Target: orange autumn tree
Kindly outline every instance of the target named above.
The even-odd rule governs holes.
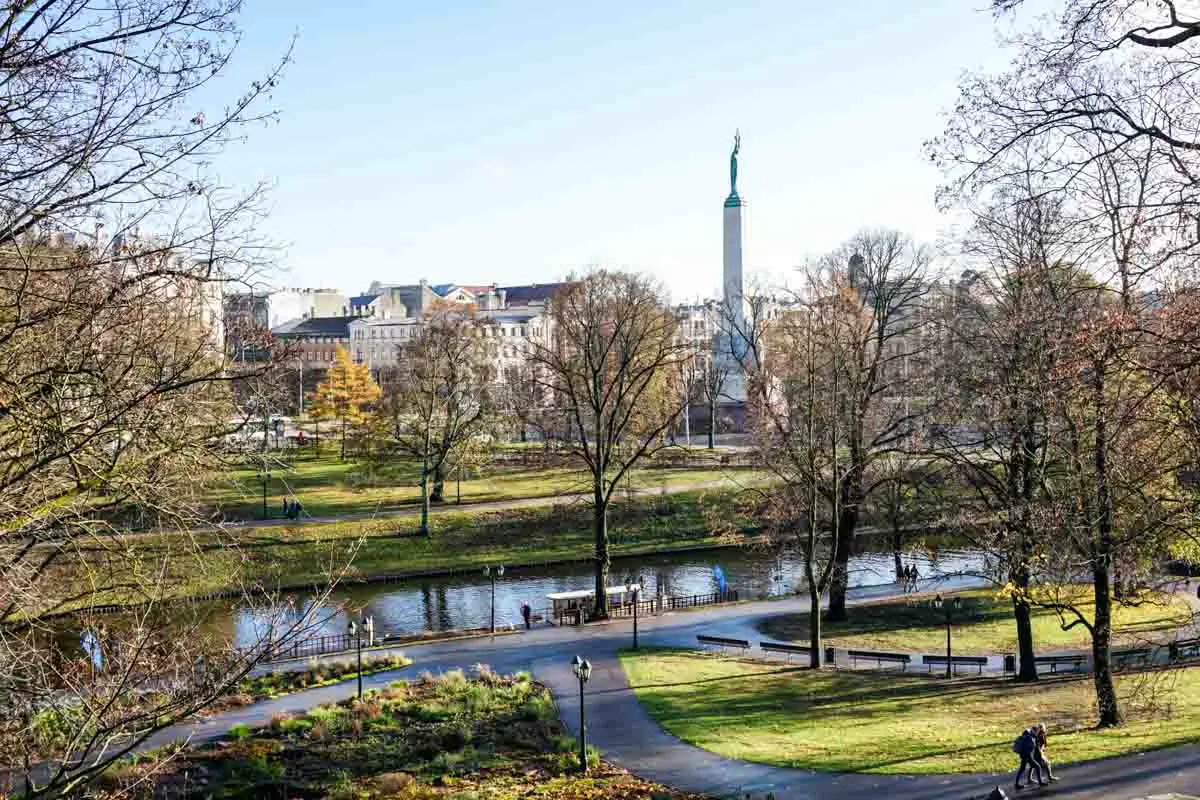
[[[339,421],[341,437],[341,459],[345,460],[347,436],[363,432],[372,418],[371,412],[381,397],[380,387],[371,377],[367,366],[354,362],[345,348],[337,347],[334,361],[325,378],[315,389],[311,399],[310,414],[318,421],[329,419]]]

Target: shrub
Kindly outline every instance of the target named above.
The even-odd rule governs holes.
[[[248,725],[244,723],[238,723],[231,727],[227,734],[228,738],[234,741],[239,741],[247,738],[251,735],[251,731]]]
[[[286,734],[300,734],[308,732],[313,726],[313,722],[307,718],[299,717],[292,717],[284,720],[280,725],[280,732]]]
[[[321,742],[329,741],[332,737],[329,727],[324,723],[319,722],[313,724],[309,732],[309,738],[314,741]]]

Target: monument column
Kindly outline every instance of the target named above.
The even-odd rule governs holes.
[[[745,401],[745,386],[741,372],[740,361],[746,350],[743,334],[745,330],[743,280],[742,226],[744,202],[737,192],[736,184],[738,167],[737,157],[740,151],[740,131],[735,136],[734,147],[730,157],[730,176],[731,190],[724,202],[723,215],[723,293],[726,318],[722,320],[722,327],[726,328],[728,357],[735,362],[729,374],[725,393],[734,401]]]

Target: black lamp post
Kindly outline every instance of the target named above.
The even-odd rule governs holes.
[[[265,521],[268,517],[267,494],[270,477],[270,471],[264,467],[258,476],[262,483],[262,517]]]
[[[503,576],[504,572],[504,565],[499,565],[495,567],[485,566],[483,569],[483,574],[491,578],[491,604],[490,633],[495,634],[495,592],[497,579]]]
[[[362,633],[364,629],[369,629],[373,632],[373,620],[368,617],[364,617],[359,623],[352,619],[349,623],[348,628],[350,636],[354,637],[356,646],[357,680],[357,697],[361,701],[363,694],[362,657]]]
[[[638,621],[639,611],[638,607],[643,578],[639,575],[636,581],[631,577],[626,579],[625,586],[627,593],[631,593],[633,598],[633,649],[638,650]]]
[[[951,635],[952,615],[954,611],[961,610],[962,604],[961,597],[955,596],[952,602],[944,601],[940,592],[931,602],[933,608],[939,610],[944,609],[945,613],[946,637],[946,678],[952,678],[952,650]]]
[[[573,671],[579,681],[580,729],[579,739],[581,771],[586,773],[588,769],[586,731],[586,723],[584,693],[584,688],[590,677],[592,669],[590,662],[576,655],[572,663]]]

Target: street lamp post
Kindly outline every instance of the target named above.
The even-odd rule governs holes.
[[[496,582],[498,578],[503,576],[504,572],[504,565],[499,565],[495,567],[485,566],[483,569],[483,574],[491,578],[491,602],[490,633],[495,634],[495,596]]]
[[[364,629],[370,630],[373,637],[373,618],[365,617],[359,623],[352,619],[349,623],[348,627],[350,636],[354,637],[356,646],[357,680],[357,697],[361,702],[363,695],[362,654],[362,633]]]
[[[270,477],[270,471],[264,466],[258,476],[262,483],[262,517],[264,520],[268,518],[267,494]]]
[[[944,609],[945,613],[946,639],[946,678],[952,678],[952,646],[951,633],[953,612],[962,609],[961,597],[955,596],[952,602],[943,600],[940,592],[931,602],[934,609],[940,610]]]
[[[643,580],[642,576],[639,575],[636,581],[631,577],[626,580],[625,587],[627,592],[632,594],[633,598],[633,649],[638,650],[638,634],[639,598]]]
[[[572,669],[579,682],[580,726],[579,742],[580,752],[580,763],[582,772],[586,773],[588,769],[584,688],[590,677],[592,669],[590,662],[576,655],[572,663]]]

